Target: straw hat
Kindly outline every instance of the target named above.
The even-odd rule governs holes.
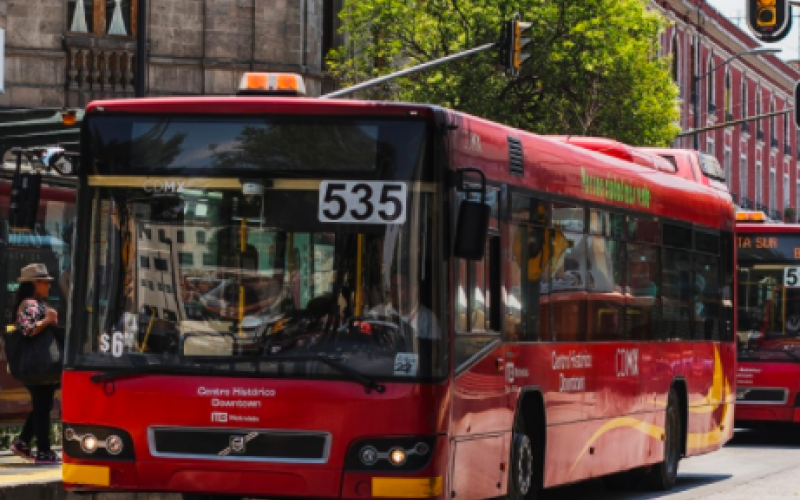
[[[20,282],[30,282],[38,280],[53,280],[54,278],[49,275],[46,266],[41,263],[33,263],[22,268],[20,276],[17,281]]]

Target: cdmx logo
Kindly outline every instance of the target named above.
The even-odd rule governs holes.
[[[258,437],[258,432],[252,432],[245,435],[232,435],[229,439],[229,446],[218,453],[218,456],[227,456],[231,454],[241,454],[245,453],[247,443]]]

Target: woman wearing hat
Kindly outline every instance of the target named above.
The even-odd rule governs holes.
[[[35,336],[49,326],[58,324],[57,312],[43,301],[48,297],[51,283],[53,279],[48,273],[46,266],[40,263],[35,263],[24,267],[18,280],[20,284],[14,305],[15,323],[18,332],[26,336]],[[22,458],[40,464],[55,464],[60,462],[58,455],[51,450],[49,433],[50,419],[57,384],[46,384],[44,385],[25,385],[31,396],[32,409],[27,418],[20,435],[11,445],[11,451]],[[32,455],[30,442],[35,435],[37,443],[37,453]]]

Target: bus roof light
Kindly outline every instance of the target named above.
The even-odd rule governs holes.
[[[289,73],[269,73],[247,72],[243,74],[237,94],[238,95],[306,95],[306,91],[304,81],[301,75]]]
[[[759,211],[741,211],[736,213],[736,222],[765,222],[766,218],[764,213]]]

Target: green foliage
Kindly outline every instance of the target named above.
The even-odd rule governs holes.
[[[525,63],[519,77],[510,81],[501,71],[497,53],[491,50],[399,79],[361,93],[362,98],[430,103],[452,108],[538,133],[607,136],[630,144],[667,146],[678,134],[677,86],[672,82],[667,59],[657,57],[658,36],[666,26],[660,14],[646,10],[647,0],[434,0],[346,0],[341,17],[348,42],[328,55],[328,69],[344,87],[499,39],[504,21],[518,11],[524,21],[532,22],[532,57]]]

